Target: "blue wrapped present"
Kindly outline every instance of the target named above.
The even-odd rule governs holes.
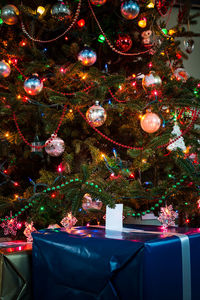
[[[125,229],[125,232],[107,231],[100,227],[77,227],[68,232],[62,230],[44,230],[37,233],[33,233],[33,268],[34,300],[127,300],[131,299],[140,300],[200,300],[200,294],[199,284],[200,278],[200,261],[199,257],[200,251],[200,231],[197,229],[168,229],[168,232],[162,232],[160,227],[152,226],[134,226],[134,228]]]

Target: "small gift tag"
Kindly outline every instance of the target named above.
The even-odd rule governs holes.
[[[116,203],[115,208],[111,208],[107,206],[106,207],[106,220],[105,224],[106,230],[111,230],[122,231],[123,229],[123,204],[117,204]]]

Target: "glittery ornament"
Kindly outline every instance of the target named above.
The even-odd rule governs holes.
[[[0,77],[4,77],[5,78],[9,76],[11,71],[10,66],[9,64],[3,61],[0,61]]]
[[[67,214],[67,216],[62,219],[60,223],[67,229],[71,229],[77,222],[78,220],[73,216],[71,212]]]
[[[117,39],[116,42],[116,46],[120,51],[125,52],[129,51],[132,46],[132,42],[131,37],[127,34],[119,34]]]
[[[171,151],[176,150],[179,148],[180,150],[185,151],[186,149],[186,148],[183,136],[182,136],[177,140],[175,141],[166,148]],[[178,124],[176,122],[173,128],[172,135],[174,135],[176,137],[180,136],[182,134]]]
[[[100,210],[102,207],[103,202],[98,199],[92,199],[91,195],[89,194],[85,194],[82,201],[82,208],[87,211],[88,210]]]
[[[142,39],[143,39],[142,42],[145,46],[148,45],[153,44],[151,43],[151,39],[152,31],[150,30],[146,30],[148,31],[143,31],[141,35]]]
[[[50,224],[48,227],[48,229],[57,229],[61,227],[57,224]]]
[[[184,47],[187,53],[190,54],[193,52],[194,48],[194,40],[190,39],[186,40],[184,40]]]
[[[124,1],[121,5],[121,12],[122,16],[126,19],[131,20],[135,19],[138,15],[140,11],[140,7],[139,6],[136,2],[131,0],[126,0],[128,1]]]
[[[3,7],[1,11],[1,18],[5,24],[6,23],[8,25],[12,25],[16,24],[18,20],[19,10],[13,5],[7,5]]]
[[[33,239],[31,234],[33,234],[31,233],[36,231],[36,230],[33,225],[33,221],[30,222],[32,223],[25,222],[25,228],[24,232],[23,232],[27,239],[27,242],[32,242]]]
[[[151,71],[149,74],[145,75],[143,79],[142,80],[142,85],[145,91],[146,90],[151,90],[153,88],[158,88],[162,85],[162,81],[160,77],[157,75],[155,71]]]
[[[42,152],[42,148],[35,148],[39,146],[41,147],[43,143],[39,141],[39,137],[37,136],[36,136],[33,143],[31,145],[31,152],[34,152],[36,154]]]
[[[54,4],[51,10],[51,13],[54,18],[59,21],[63,21],[69,19],[71,15],[71,12],[68,6],[61,0],[62,1],[57,1],[59,2],[55,4],[55,6]]]
[[[6,219],[8,219],[0,224],[0,225],[4,230],[4,235],[8,235],[10,234],[14,236],[16,236],[17,231],[19,228],[17,218],[12,218],[12,212],[10,212],[10,216],[6,216]]]
[[[32,76],[26,79],[24,83],[24,90],[30,95],[36,95],[38,94],[42,91],[43,87],[43,83],[37,75],[32,75]]]
[[[78,60],[81,61],[82,65],[86,66],[90,66],[94,64],[96,61],[97,57],[95,51],[93,51],[93,50],[89,48],[87,48],[83,49],[83,50],[79,52],[78,56]]]
[[[169,226],[175,226],[175,220],[178,216],[178,212],[177,214],[173,209],[172,205],[167,206],[167,204],[165,207],[161,207],[161,211],[159,216],[158,219],[163,225],[163,228],[167,228]]]
[[[158,115],[154,113],[150,112],[147,112],[147,113],[143,115],[141,119],[140,124],[143,130],[148,133],[153,133],[157,131],[160,127],[161,123],[161,121]]]
[[[97,101],[96,100],[95,105],[92,106],[87,110],[86,115],[87,120],[95,127],[99,127],[99,126],[103,125],[107,117],[106,111],[105,111],[103,107],[99,105],[99,101]]]
[[[49,140],[46,141],[47,146],[45,147],[45,151],[51,156],[55,157],[59,156],[63,153],[65,149],[65,145],[64,141],[60,138],[56,136],[50,143],[49,142],[48,144]]]
[[[189,75],[184,68],[177,68],[174,72],[174,74],[175,78],[179,81],[186,82],[188,80],[189,76]]]
[[[91,4],[96,6],[100,6],[106,3],[107,0],[90,0]]]

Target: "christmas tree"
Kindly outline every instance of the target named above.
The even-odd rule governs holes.
[[[167,23],[173,8],[174,1],[145,0],[120,2],[115,0],[79,0],[71,2],[54,1],[53,3],[23,0],[23,4],[17,0],[9,4],[5,1],[1,1],[0,50],[1,55],[0,70],[1,139],[0,148],[1,167],[0,198],[2,227],[11,220],[32,221],[38,229],[58,222],[70,211],[76,217],[81,225],[87,222],[102,222],[106,204],[112,207],[117,203],[124,203],[124,216],[131,215],[137,217],[153,212],[157,215],[162,205],[172,205],[179,213],[179,226],[189,222],[193,226],[198,226],[199,208],[199,140],[198,123],[200,88],[199,80],[189,76],[183,65],[183,59],[188,59],[195,45],[192,37],[196,36],[184,24],[194,23],[196,15],[190,16],[187,4],[180,9],[176,26],[169,29]],[[181,50],[178,37],[184,37],[185,50]]]

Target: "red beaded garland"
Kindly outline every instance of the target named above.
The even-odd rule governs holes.
[[[125,52],[129,51],[131,49],[132,45],[132,41],[131,37],[127,34],[119,34],[117,39],[116,42],[116,46],[120,51]]]

